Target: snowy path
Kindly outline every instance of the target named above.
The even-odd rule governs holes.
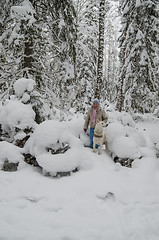
[[[144,173],[141,177],[139,169],[130,169],[122,167],[113,163],[109,156],[104,153],[100,157],[96,154],[92,153],[91,149],[87,149],[88,153],[92,161],[92,165],[91,169],[72,174],[72,176],[59,179],[48,178],[43,176],[34,169],[28,166],[20,171],[13,173],[0,172],[0,240],[69,240],[158,240],[159,234],[159,185],[155,177],[150,179],[145,183],[144,178]],[[107,192],[113,192],[116,198],[106,198]]]
[[[107,153],[103,152],[101,156],[92,152],[92,150],[86,147],[80,157],[84,156],[89,159],[87,167],[68,177],[58,178],[44,177],[37,169],[28,165],[16,172],[11,173],[0,171],[0,240],[159,240],[159,166],[152,147],[152,141],[158,139],[159,126],[158,122],[154,123],[148,121],[138,123],[137,126],[144,133],[147,143],[148,149],[146,153],[146,157],[136,163],[138,164],[130,169],[114,163]],[[81,126],[81,130],[83,125],[82,121],[77,119]],[[74,125],[78,126],[75,120]],[[83,161],[88,161],[84,157]],[[108,194],[110,192],[115,195]]]

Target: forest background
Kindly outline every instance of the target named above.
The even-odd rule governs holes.
[[[75,112],[79,111],[85,112],[95,97],[98,97],[105,107],[111,104],[118,110],[121,111],[158,114],[158,109],[159,87],[158,81],[159,69],[159,46],[158,1],[154,0],[150,1],[142,1],[138,0],[134,1],[123,0],[119,1],[91,0],[76,0],[72,1],[68,0],[59,1],[55,0],[42,1],[30,0],[18,1],[20,0],[2,0],[0,4],[0,55],[1,59],[0,70],[0,97],[2,105],[15,94],[14,87],[15,82],[20,78],[31,79],[35,81],[34,91],[32,93],[28,92],[30,97],[16,96],[25,104],[31,104],[36,114],[36,122],[40,123],[55,114],[54,108],[67,112],[70,108],[74,108]],[[101,18],[103,22],[103,26],[101,30],[100,25]],[[101,58],[100,51],[104,52]],[[102,67],[99,69],[100,60]],[[101,33],[101,41],[98,40]]]
[[[27,239],[40,240],[85,240],[128,240],[159,240],[159,232],[159,110],[159,5],[158,0],[48,0],[0,0],[0,193],[0,239],[7,240]],[[107,138],[108,148],[103,150],[101,155],[92,152],[89,146],[89,132],[83,132],[84,117],[94,98],[98,98],[108,117],[108,126],[104,129]]]

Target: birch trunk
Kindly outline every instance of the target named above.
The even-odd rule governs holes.
[[[95,92],[95,98],[101,99],[100,98],[103,82],[103,59],[104,43],[104,27],[105,11],[105,0],[100,0],[99,13],[99,33],[98,50],[98,57],[97,74],[97,80]]]

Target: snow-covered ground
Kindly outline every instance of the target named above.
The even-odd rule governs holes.
[[[51,162],[55,160],[56,168],[60,167],[57,162],[61,160],[61,158],[49,155],[45,151],[44,147],[57,139],[61,139],[69,143],[71,147],[62,157],[63,164],[70,165],[70,170],[75,161],[80,170],[70,176],[60,178],[48,177],[44,176],[38,168],[22,163],[22,159],[18,159],[21,163],[17,172],[8,172],[0,171],[0,240],[107,240],[159,240],[159,167],[158,160],[155,155],[154,147],[154,143],[159,144],[159,120],[151,118],[140,119],[136,124],[128,120],[129,124],[125,121],[128,118],[122,116],[122,121],[116,121],[120,115],[115,114],[110,116],[111,122],[108,129],[109,137],[109,146],[120,152],[128,152],[127,147],[132,143],[135,150],[133,153],[136,158],[133,164],[132,168],[123,167],[119,164],[115,164],[109,154],[103,149],[102,156],[92,152],[92,149],[83,146],[83,142],[87,141],[87,137],[82,133],[84,120],[82,115],[75,116],[70,120],[61,125],[58,123],[54,125],[55,132],[51,125],[55,120],[45,122],[37,126],[26,147],[32,154],[34,153],[46,170],[53,169]],[[17,159],[20,158],[16,150],[10,147],[3,141],[0,146],[3,153],[0,161],[4,160],[4,147],[8,149],[8,153],[7,157],[13,158],[14,154]],[[119,151],[117,142],[112,143],[112,137],[116,138],[117,132],[120,136],[120,140],[122,151]],[[125,135],[128,139],[128,146],[125,141]],[[124,133],[122,129],[125,124]],[[60,130],[66,134],[61,134]],[[134,141],[139,143],[135,145]],[[13,155],[9,154],[11,150]],[[141,159],[138,158],[142,155]]]

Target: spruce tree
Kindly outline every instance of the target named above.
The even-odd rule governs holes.
[[[11,19],[10,12],[11,7],[15,2],[15,4],[19,4],[19,0],[13,0],[9,1],[3,0],[0,3],[0,58],[1,62],[0,67],[0,96],[2,99],[9,98],[9,95],[13,93],[13,88],[12,90],[13,83],[15,76],[16,63],[15,59],[12,58],[12,52],[14,51],[11,51],[6,47],[10,44],[9,37],[7,36],[11,35],[12,29],[12,23],[13,23]]]
[[[159,30],[158,25],[158,19],[157,2],[159,2],[155,0],[149,1],[144,0],[142,1],[131,1],[125,0],[121,1],[122,19],[122,33],[120,37],[120,49],[121,47],[120,56],[121,61],[120,80],[120,99],[118,107],[121,110],[131,111],[143,113],[148,112],[153,112],[155,108],[158,103],[158,81],[156,71],[158,67],[158,62],[156,61],[156,57],[158,46],[158,42],[157,35]]]
[[[77,32],[77,37],[76,48],[77,54],[76,61],[77,83],[78,93],[76,103],[79,109],[86,110],[87,106],[91,101],[94,97],[94,93],[96,82],[97,67],[98,43],[98,5],[96,1],[92,0],[86,0],[81,1],[77,0],[75,6],[77,14],[76,18]]]
[[[76,74],[75,70],[76,54],[76,50],[75,46],[77,37],[76,34],[76,26],[74,21],[75,17],[75,12],[74,7],[72,1],[68,0],[49,0],[47,1],[48,15],[49,37],[51,41],[50,56],[50,70],[52,74],[53,83],[52,86],[53,90],[60,101],[60,105],[62,109],[64,108],[68,108],[72,106],[76,98]]]
[[[4,53],[5,57],[5,63],[1,73],[2,82],[6,83],[1,86],[2,97],[1,95],[2,100],[10,97],[14,92],[13,86],[15,81],[20,78],[24,77],[29,79],[32,78],[36,83],[36,89],[34,99],[34,109],[36,113],[36,118],[37,122],[41,122],[51,114],[47,113],[48,116],[45,116],[44,105],[52,106],[51,94],[48,90],[45,74],[46,70],[45,62],[47,54],[46,50],[47,36],[46,37],[43,30],[44,28],[44,22],[39,21],[38,14],[29,0],[25,0],[23,1],[14,1],[9,3],[11,4],[4,9],[5,23],[5,28],[4,28],[0,38],[2,52]],[[40,114],[41,111],[44,114]]]

